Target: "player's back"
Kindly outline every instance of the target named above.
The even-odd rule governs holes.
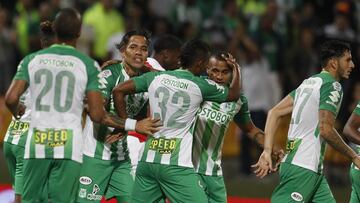
[[[288,144],[287,149],[290,153],[283,160],[288,163],[292,163],[317,172],[322,169],[323,156],[325,149],[325,143],[319,134],[319,110],[329,110],[337,115],[342,99],[342,94],[341,85],[327,72],[324,71],[319,74],[313,76],[303,81],[301,85],[296,90],[291,93],[294,99],[293,111],[292,113],[290,126],[288,134]]]
[[[49,48],[40,51],[25,59],[21,65],[27,68],[29,83],[30,94],[32,99],[31,110],[32,110],[30,128],[30,135],[27,144],[26,157],[35,158],[66,158],[81,161],[81,156],[78,151],[80,151],[82,143],[81,115],[83,108],[83,101],[86,90],[98,88],[89,86],[89,80],[96,80],[96,76],[98,72],[95,61],[79,52],[71,46],[61,45],[54,45]]]
[[[144,87],[148,87],[148,93],[151,112],[151,116],[155,118],[160,118],[164,126],[148,140],[145,149],[142,161],[183,166],[192,167],[191,154],[193,130],[191,128],[195,120],[196,114],[202,101],[208,99],[223,102],[226,98],[227,93],[224,88],[204,79],[195,76],[188,70],[180,70],[148,73],[143,76],[144,80],[138,78],[134,83],[149,83]],[[138,87],[144,85],[135,85]]]

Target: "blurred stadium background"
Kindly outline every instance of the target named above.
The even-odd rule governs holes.
[[[347,41],[352,44],[352,54],[356,67],[360,58],[359,40],[360,26],[360,1],[356,0],[98,0],[0,0],[0,146],[0,190],[8,188],[9,178],[2,152],[2,139],[11,118],[4,104],[4,95],[16,70],[17,64],[26,54],[40,49],[39,34],[39,23],[46,20],[52,20],[59,9],[65,7],[74,7],[83,14],[83,24],[82,33],[77,47],[100,62],[120,57],[115,47],[125,32],[138,28],[145,28],[151,31],[153,39],[164,33],[174,34],[183,41],[196,37],[200,37],[209,43],[214,50],[226,50],[232,53],[242,66],[244,92],[248,98],[253,120],[256,125],[263,129],[267,111],[284,96],[297,86],[304,79],[320,70],[317,52],[319,44],[326,39],[339,39]],[[227,133],[223,154],[223,165],[228,194],[234,198],[232,202],[239,202],[241,198],[254,198],[242,200],[242,202],[267,202],[278,181],[278,174],[273,174],[262,180],[258,179],[252,174],[249,166],[256,161],[261,151],[234,125],[232,125]],[[337,202],[348,202],[351,189],[348,173],[350,162],[328,146],[325,161],[325,172]],[[343,104],[337,122],[337,127],[340,132],[360,97],[360,86],[359,67],[352,72],[350,79],[342,82],[344,93]],[[285,143],[289,118],[284,118],[277,134],[277,142]],[[3,199],[5,194],[0,193],[0,203]]]

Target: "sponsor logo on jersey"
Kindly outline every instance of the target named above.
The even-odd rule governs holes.
[[[201,184],[203,183],[199,180],[198,183],[198,184],[203,190],[204,186]]]
[[[67,129],[63,129],[59,130],[49,129],[45,131],[41,131],[35,128],[34,129],[33,138],[35,142],[35,144],[48,145],[46,146],[53,147],[64,146],[71,135],[72,133]]]
[[[73,68],[74,66],[74,62],[66,60],[53,59],[41,58],[39,61],[39,65],[55,66],[58,67]]]
[[[157,138],[153,138],[149,143],[149,149],[158,151],[161,154],[169,154],[173,153],[176,148],[177,144],[178,144],[179,140],[175,139],[171,139]]]
[[[88,185],[92,183],[92,179],[89,177],[85,176],[81,176],[79,179],[80,183],[84,185]]]
[[[164,78],[161,80],[161,84],[165,85],[166,86],[170,86],[178,88],[187,90],[189,85],[188,83],[178,80],[166,78]]]
[[[99,87],[101,89],[105,89],[108,83],[106,79],[107,78],[100,78],[100,76],[98,80],[100,84]]]
[[[86,193],[87,195],[86,189],[82,188],[80,188],[78,196],[81,198],[86,198]]]
[[[92,200],[101,200],[102,196],[103,195],[98,195],[96,194],[100,191],[100,187],[96,184],[94,184],[93,188],[92,193],[87,194],[87,199]]]
[[[29,127],[29,123],[27,122],[22,122],[18,120],[12,120],[9,126],[9,129],[10,135],[21,135],[26,132],[28,131]]]
[[[112,75],[112,72],[109,70],[104,70],[100,72],[98,77],[101,78],[106,78]]]
[[[292,192],[294,193],[291,193],[291,198],[296,201],[298,202],[303,201],[303,197],[300,193],[296,192]]]
[[[337,103],[339,101],[340,97],[340,95],[338,91],[334,91],[330,92],[329,99],[330,97],[330,99],[333,103]]]
[[[230,122],[232,116],[223,112],[219,111],[209,108],[203,107],[203,109],[202,107],[198,113],[199,116],[204,117],[208,120],[211,120],[217,123],[224,124],[226,124]]]

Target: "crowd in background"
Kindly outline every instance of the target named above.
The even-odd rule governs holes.
[[[285,95],[298,86],[302,80],[321,70],[318,58],[318,45],[326,39],[335,38],[351,42],[353,52],[352,54],[356,67],[360,58],[360,36],[360,1],[342,0],[97,0],[24,0],[12,1],[0,0],[0,90],[1,96],[5,93],[16,70],[17,65],[23,56],[40,49],[39,32],[39,23],[46,20],[52,21],[56,12],[62,7],[74,7],[82,13],[83,23],[82,33],[77,48],[86,53],[101,63],[110,59],[118,59],[120,56],[115,46],[126,32],[138,28],[145,28],[151,31],[153,39],[164,33],[174,34],[184,42],[190,39],[198,37],[209,43],[214,50],[223,50],[231,52],[237,59],[242,67],[243,89],[249,101],[249,106],[254,123],[259,127],[264,129],[267,111]],[[344,91],[344,99],[342,109],[339,115],[339,127],[343,126],[360,98],[360,85],[359,68],[355,68],[349,80],[343,83]],[[242,147],[249,147],[246,136],[242,136]],[[242,161],[246,162],[247,158],[243,156]],[[250,172],[248,167],[244,171]]]

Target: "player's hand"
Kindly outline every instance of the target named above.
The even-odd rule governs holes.
[[[360,168],[360,157],[358,156],[356,156],[356,157],[352,159],[352,162],[357,166],[355,167]]]
[[[235,58],[229,53],[226,54],[228,55],[222,54],[222,56],[230,67],[234,69],[232,70],[237,70],[234,68],[237,68],[240,72],[240,65],[237,63]]]
[[[252,167],[255,169],[254,172],[255,173],[257,177],[263,178],[264,177],[270,172],[274,170],[274,168],[272,168],[272,164],[271,153],[269,153],[265,151],[264,150],[260,157],[257,163],[251,166]]]
[[[280,148],[274,148],[272,154],[272,160],[274,164],[273,170],[271,171],[275,171],[279,169],[278,168],[281,162],[285,155],[284,150]]]
[[[153,136],[152,135],[155,133],[159,131],[162,126],[162,122],[161,122],[160,118],[151,118],[149,117],[142,120],[136,122],[135,131],[141,134]]]
[[[124,134],[120,132],[121,133],[110,134],[105,137],[105,143],[110,144],[111,144],[123,138]]]
[[[17,112],[15,116],[16,119],[20,119],[24,114],[26,109],[26,106],[24,104],[20,103],[19,103],[17,107]]]

